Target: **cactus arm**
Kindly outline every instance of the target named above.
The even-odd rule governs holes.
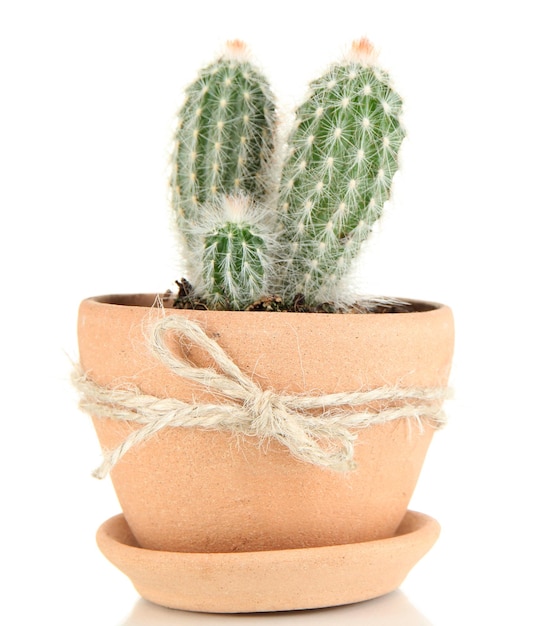
[[[261,199],[265,192],[265,183],[261,182],[273,149],[275,108],[272,95],[267,81],[245,56],[245,50],[242,42],[231,42],[223,56],[202,70],[197,78],[186,90],[186,99],[179,112],[173,159],[173,174],[171,182],[173,193],[173,206],[181,229],[185,220],[192,220],[202,205],[221,194],[231,194],[237,192],[252,194],[256,199]]]
[[[206,206],[199,227],[200,236],[194,249],[195,257],[194,289],[197,295],[201,298],[213,309],[224,309],[241,310],[268,293],[269,285],[273,271],[276,241],[276,226],[262,206],[254,203],[248,196],[224,196],[216,199],[210,206]]]
[[[297,292],[302,293],[309,304],[315,305],[337,297],[336,286],[349,269],[390,195],[391,183],[398,166],[397,156],[404,134],[400,121],[402,101],[393,89],[387,74],[377,67],[371,45],[363,39],[346,60],[333,66],[319,79],[312,83],[310,96],[297,110],[296,125],[289,139],[289,155],[285,161],[279,195],[279,208],[286,247],[286,271],[281,288],[286,301],[291,300]]]

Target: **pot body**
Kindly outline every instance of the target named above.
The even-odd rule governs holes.
[[[223,552],[269,550],[355,543],[393,536],[404,516],[418,478],[433,431],[429,426],[422,429],[404,419],[359,430],[355,455],[357,469],[343,474],[294,459],[286,448],[275,442],[261,442],[249,437],[239,438],[229,433],[190,428],[165,428],[145,443],[130,449],[113,469],[110,475],[127,522],[141,548],[188,552]],[[200,387],[177,376],[156,360],[147,346],[148,329],[163,315],[182,315],[199,323],[212,339],[216,340],[242,371],[249,374],[263,388],[288,393],[329,393],[370,389],[386,385],[438,387],[447,385],[453,350],[453,318],[448,306],[422,304],[420,312],[369,314],[329,314],[202,311],[152,308],[154,296],[141,294],[128,296],[106,296],[84,300],[80,305],[78,334],[81,365],[89,377],[100,385],[136,384],[145,394],[198,402],[217,401]],[[135,426],[95,417],[94,423],[102,448],[111,449],[119,445]],[[196,366],[214,367],[209,357],[198,349],[171,341],[171,350],[182,351]]]

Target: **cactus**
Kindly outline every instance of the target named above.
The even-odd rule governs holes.
[[[192,277],[195,291],[211,309],[242,310],[268,292],[270,277],[272,273],[276,242],[276,226],[267,210],[256,204],[247,196],[238,195],[220,197],[204,207],[201,213],[194,248],[194,264],[195,272]]]
[[[252,298],[260,297],[267,280],[263,274],[271,242],[261,242],[268,232],[264,226],[269,210],[264,202],[269,189],[268,175],[273,149],[275,118],[275,107],[267,80],[250,62],[245,44],[239,41],[228,42],[224,54],[201,71],[197,79],[187,88],[185,101],[179,113],[173,161],[173,175],[171,181],[175,219],[185,252],[186,261],[195,295],[203,299],[213,308],[242,308]],[[255,201],[260,203],[258,217],[252,205]],[[247,268],[240,267],[246,261]]]
[[[404,134],[400,121],[402,100],[392,87],[389,76],[378,66],[372,45],[365,39],[355,43],[345,60],[332,66],[322,77],[312,83],[310,95],[296,111],[296,124],[289,138],[279,189],[275,195],[270,173],[274,157],[275,107],[268,82],[248,59],[245,44],[236,41],[229,44],[225,54],[203,70],[187,90],[186,100],[179,114],[172,181],[174,213],[184,244],[194,294],[213,309],[241,309],[266,296],[275,296],[288,307],[296,301],[295,296],[300,293],[309,309],[328,302],[340,305],[341,284],[390,195],[392,179],[398,167],[397,156]]]
[[[175,137],[174,162],[171,184],[173,193],[173,206],[180,229],[185,233],[199,213],[201,206],[223,194],[247,193],[260,201],[266,193],[265,170],[272,155],[275,118],[275,106],[267,81],[248,59],[246,47],[242,41],[228,42],[224,54],[217,60],[203,69],[196,80],[187,88],[185,101],[179,112],[178,126]]]
[[[402,101],[390,84],[389,76],[377,66],[373,46],[365,39],[353,44],[351,53],[343,62],[334,65],[320,78],[312,83],[310,96],[297,110],[295,127],[289,139],[289,153],[283,169],[278,208],[288,249],[285,253],[287,268],[282,288],[285,300],[289,302],[296,293],[303,294],[308,304],[317,305],[329,299],[337,300],[337,284],[347,272],[375,221],[380,217],[384,203],[389,198],[392,179],[397,169],[397,154],[404,136],[400,120]]]

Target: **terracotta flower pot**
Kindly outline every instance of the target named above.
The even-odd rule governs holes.
[[[393,537],[404,518],[434,430],[428,426],[421,430],[405,419],[360,430],[354,451],[357,469],[343,474],[295,459],[282,444],[235,437],[230,433],[191,428],[166,428],[125,454],[112,470],[111,477],[127,523],[135,541],[143,549],[197,553],[223,553],[278,550],[359,543]],[[250,375],[262,388],[291,393],[330,393],[395,385],[402,387],[446,387],[453,351],[453,319],[449,307],[428,303],[411,303],[412,312],[357,315],[290,313],[188,311],[168,309],[162,312],[152,308],[154,296],[142,294],[91,298],[81,303],[79,318],[80,363],[87,376],[100,385],[135,384],[146,394],[198,402],[210,400],[206,391],[172,373],[154,358],[147,346],[148,327],[163,315],[184,316],[199,323],[210,338],[216,341],[245,374]],[[110,449],[122,442],[135,426],[107,419],[93,419],[102,448]],[[184,352],[194,364],[204,367],[214,366],[207,353],[171,339],[171,350]]]

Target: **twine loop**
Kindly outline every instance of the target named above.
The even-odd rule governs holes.
[[[301,394],[282,394],[271,389],[263,389],[253,380],[243,373],[217,342],[210,338],[197,323],[179,315],[171,315],[162,317],[152,328],[149,339],[149,347],[157,360],[178,376],[200,385],[207,391],[220,398],[220,403],[188,403],[175,398],[158,398],[145,394],[136,387],[100,387],[78,368],[73,374],[73,382],[81,396],[80,407],[93,416],[140,424],[140,428],[134,431],[114,450],[104,451],[103,463],[93,474],[98,478],[104,478],[115,464],[134,446],[143,444],[165,427],[187,427],[229,431],[249,437],[256,437],[261,441],[273,439],[284,445],[295,458],[325,468],[341,471],[354,469],[354,446],[359,429],[403,418],[414,419],[421,429],[425,421],[435,428],[441,428],[447,421],[440,405],[447,394],[447,388],[406,388],[384,387],[370,390],[317,395]],[[173,352],[166,343],[167,333],[173,333],[180,343],[197,346],[213,359],[216,367],[197,367],[184,356]]]

